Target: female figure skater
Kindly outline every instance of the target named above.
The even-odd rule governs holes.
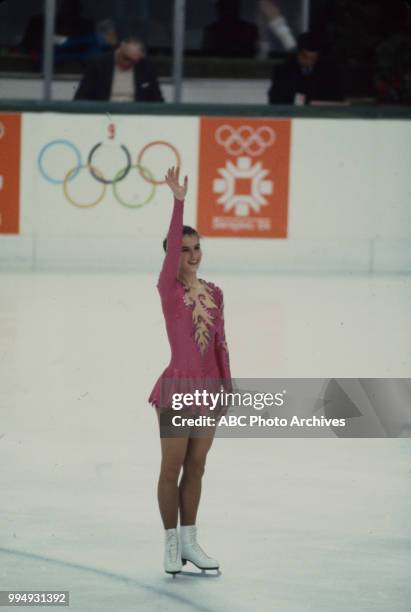
[[[156,407],[161,432],[161,420],[164,415],[173,416],[180,413],[173,410],[170,399],[173,388],[180,391],[184,382],[180,379],[219,379],[226,390],[232,389],[228,350],[225,338],[223,311],[223,295],[221,289],[214,284],[197,278],[197,271],[202,257],[198,233],[193,228],[183,225],[183,211],[188,182],[187,175],[183,184],[179,185],[179,168],[172,167],[167,171],[166,182],[174,195],[174,205],[167,237],[162,244],[166,253],[157,284],[171,349],[171,361],[157,381],[149,397],[149,402]],[[194,437],[194,428],[187,428],[177,437],[161,437],[162,460],[158,484],[158,503],[165,531],[164,569],[168,573],[175,574],[180,572],[187,559],[201,569],[219,569],[219,562],[205,554],[196,539],[196,518],[201,492],[201,481],[208,452],[212,444],[215,428],[210,428],[207,437]],[[164,381],[169,383],[169,393],[164,393]],[[177,524],[180,512],[180,530],[178,534]],[[181,469],[183,470],[182,479],[178,482]]]

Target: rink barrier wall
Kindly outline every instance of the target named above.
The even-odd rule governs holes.
[[[411,120],[411,107],[405,106],[372,105],[366,106],[315,106],[267,105],[263,104],[249,105],[238,104],[232,105],[227,104],[169,103],[122,103],[94,101],[53,101],[47,102],[35,100],[0,100],[0,112],[46,112],[76,114],[97,114],[107,112],[118,115],[157,115],[180,116],[233,116],[256,117],[278,117],[323,119],[332,118],[403,120]]]
[[[158,272],[163,257],[161,242],[168,227],[170,207],[164,217],[164,187],[159,187],[151,205],[129,211],[108,197],[93,209],[78,211],[63,199],[60,187],[46,182],[37,171],[39,151],[45,143],[62,137],[74,140],[87,153],[91,143],[102,141],[102,133],[111,118],[117,123],[124,137],[141,139],[141,145],[152,140],[164,139],[174,143],[182,150],[183,165],[191,180],[184,220],[186,224],[197,225],[197,210],[194,203],[201,201],[204,168],[200,159],[199,126],[207,118],[228,117],[227,121],[244,120],[250,124],[261,119],[291,121],[291,136],[287,206],[286,235],[268,238],[204,236],[204,270],[217,271],[340,273],[409,273],[411,269],[411,109],[395,107],[292,107],[205,105],[83,103],[8,101],[0,103],[0,113],[22,113],[22,129],[19,210],[19,234],[0,233],[0,265],[2,269],[80,269]]]

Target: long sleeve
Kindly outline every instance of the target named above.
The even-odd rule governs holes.
[[[278,15],[269,21],[268,26],[275,36],[279,39],[286,51],[291,51],[297,48],[297,43],[288,23],[283,15]]]
[[[156,75],[152,69],[150,71],[150,77],[149,81],[150,85],[147,92],[148,97],[148,101],[159,102],[164,102],[164,98],[161,89]]]
[[[88,64],[85,72],[74,95],[74,100],[92,100],[96,98],[97,67],[95,61],[96,60],[91,60]]]
[[[182,238],[184,201],[175,199],[173,210],[167,237],[167,248],[162,267],[157,284],[160,294],[169,291],[175,283],[178,271],[179,260],[181,252]]]
[[[215,341],[215,349],[217,361],[223,386],[226,391],[232,391],[232,386],[229,353],[225,335],[224,312],[224,303],[223,292],[219,288],[221,318],[216,332]]]
[[[148,60],[144,59],[137,63],[134,70],[135,88],[135,100],[142,102],[164,102],[164,98],[155,72],[153,66]]]
[[[292,104],[294,99],[293,78],[288,64],[284,64],[274,68],[272,75],[271,85],[268,92],[269,104]]]

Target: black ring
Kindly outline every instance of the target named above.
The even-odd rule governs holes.
[[[92,148],[88,156],[87,162],[89,167],[89,171],[96,180],[102,183],[109,184],[117,183],[125,178],[129,172],[131,168],[132,163],[131,156],[128,150],[124,145],[120,145],[126,156],[127,164],[122,172],[117,179],[110,180],[99,177],[94,171],[92,161],[93,156],[96,151],[102,144],[102,142],[99,142]]]

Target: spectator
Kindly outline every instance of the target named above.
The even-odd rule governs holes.
[[[240,18],[241,8],[241,0],[217,0],[216,5],[218,16],[217,21],[211,24],[206,27],[203,34],[202,49],[207,55],[223,57],[255,57],[257,52],[258,34],[258,27],[253,23],[246,22]]]
[[[31,16],[28,22],[20,42],[17,46],[17,51],[29,54],[35,64],[39,64],[43,49],[44,39],[44,16],[41,14],[36,14]]]
[[[105,19],[96,23],[96,33],[105,45],[114,49],[118,46],[119,40],[117,30],[114,23],[111,19]]]
[[[95,31],[81,36],[71,36],[67,37],[61,36],[55,36],[54,56],[55,64],[61,63],[70,60],[78,60],[83,61],[87,60],[94,55],[100,55],[116,48],[118,44],[117,33],[114,24],[111,20],[107,19],[96,24]]]
[[[54,36],[54,59],[56,63],[68,59],[83,59],[94,52],[99,51],[102,46],[102,41],[94,32],[93,21],[82,17],[82,0],[64,0],[56,16]],[[44,31],[45,19],[44,14],[36,14],[30,18],[29,22],[17,49],[29,53],[36,67],[40,68],[40,64],[43,58]]]
[[[375,73],[374,77],[378,104],[394,104],[411,105],[411,7],[404,2],[392,2],[387,8],[386,6],[382,16],[386,18],[382,20],[385,27],[385,36],[376,49]]]
[[[271,86],[268,93],[270,104],[295,104],[300,105],[309,104],[315,101],[336,101],[340,102],[343,100],[337,68],[333,64],[324,62],[321,58],[319,40],[311,33],[307,32],[300,35],[298,42],[298,48],[297,53],[292,55],[286,62],[279,66],[274,68]]]
[[[145,50],[142,41],[133,37],[128,37],[122,41],[114,52],[106,53],[91,60],[74,96],[74,100],[89,100],[159,102],[164,101],[158,82],[151,65],[145,57]]]

